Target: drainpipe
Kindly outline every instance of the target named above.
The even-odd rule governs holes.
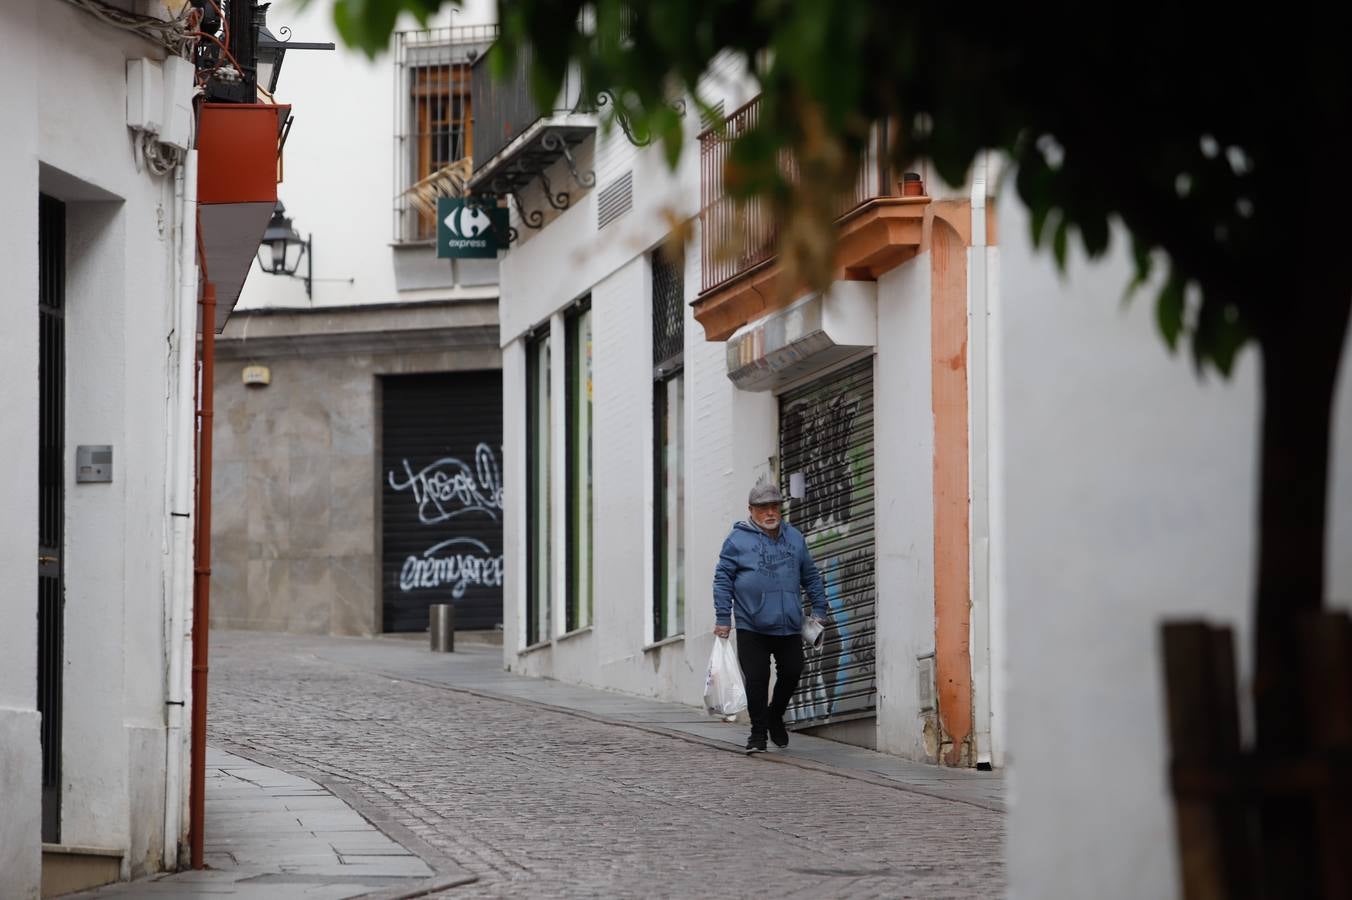
[[[168,618],[169,657],[166,698],[166,766],[163,863],[167,868],[177,868],[182,818],[184,671],[185,621],[192,563],[189,527],[192,500],[191,483],[194,442],[194,380],[196,357],[196,312],[198,287],[196,261],[196,205],[197,151],[190,149],[176,174],[175,185],[179,233],[178,292],[174,329],[176,342],[177,372],[173,406],[169,419],[171,463],[170,503],[171,531],[171,579]]]
[[[972,592],[971,645],[974,727],[976,742],[976,762],[979,769],[991,769],[993,759],[991,735],[992,706],[990,584],[989,370],[986,207],[989,154],[983,153],[978,159],[973,175],[970,199],[971,219],[971,242],[969,261],[969,383],[971,518],[971,573]]]
[[[988,240],[986,294],[988,333],[987,366],[987,470],[990,474],[988,497],[988,520],[992,537],[989,543],[988,613],[989,629],[991,719],[990,725],[992,765],[999,768],[1004,765],[1007,744],[1006,685],[1006,626],[1007,604],[1006,589],[1005,488],[1003,379],[1002,310],[1000,268],[1000,251],[997,238],[993,243]],[[1001,157],[992,153],[988,158],[987,196],[993,200],[1000,182]]]
[[[205,739],[206,731],[211,546],[210,542],[212,463],[212,436],[216,299],[216,287],[205,273],[201,307],[201,373],[199,382],[197,515],[196,554],[193,585],[191,767],[190,806],[190,840],[191,864],[194,869],[204,868],[203,852],[204,842]]]

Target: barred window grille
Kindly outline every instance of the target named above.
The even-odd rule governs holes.
[[[669,258],[669,253],[660,248],[651,255],[652,281],[652,337],[654,376],[663,377],[681,366],[684,342],[684,286],[681,260]]]
[[[397,32],[395,46],[395,181],[394,238],[402,243],[435,239],[435,196],[459,194],[469,169],[456,164],[473,156],[473,100],[471,88],[471,65],[496,39],[497,26],[467,26]]]
[[[651,255],[652,284],[653,402],[653,513],[653,592],[652,597],[653,641],[660,641],[684,632],[684,568],[685,454],[683,346],[684,340],[684,301],[683,258],[660,248]]]

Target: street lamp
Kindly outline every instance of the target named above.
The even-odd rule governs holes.
[[[256,70],[258,84],[264,85],[269,95],[274,94],[287,47],[284,42],[278,40],[266,26],[259,26],[258,31]]]
[[[257,17],[257,28],[256,76],[258,85],[263,86],[269,95],[275,94],[280,73],[287,50],[334,50],[335,44],[331,42],[308,42],[292,41],[290,29],[286,26],[280,29],[280,39],[263,23],[267,10],[267,6],[259,6]]]
[[[292,221],[285,213],[284,205],[278,200],[271,218],[261,240],[257,258],[261,270],[269,274],[302,278],[308,298],[312,298],[312,235],[303,240],[293,226]],[[302,259],[306,261],[306,272],[304,276],[297,275]]]

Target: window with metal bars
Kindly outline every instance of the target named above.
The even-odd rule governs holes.
[[[496,25],[440,28],[396,33],[395,162],[396,195],[394,237],[402,243],[435,239],[435,196],[458,194],[468,173],[467,164],[462,172],[456,164],[473,156],[473,100],[471,88],[471,67],[473,60],[483,53],[497,36]]]
[[[651,271],[653,374],[653,492],[654,500],[653,593],[652,597],[653,641],[658,641],[684,633],[684,469],[685,455],[683,351],[684,343],[684,298],[683,261],[658,248],[650,257]]]
[[[652,341],[654,376],[659,377],[664,373],[680,368],[683,359],[684,337],[684,289],[682,261],[671,259],[668,251],[659,248],[651,254],[652,286]]]

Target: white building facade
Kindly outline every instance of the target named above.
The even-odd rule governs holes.
[[[192,498],[173,486],[191,476],[193,320],[182,318],[196,303],[192,189],[181,146],[172,151],[129,127],[129,98],[191,111],[191,64],[186,83],[167,78],[162,95],[130,88],[129,60],[159,67],[167,55],[164,45],[107,24],[68,3],[0,4],[0,107],[8,127],[0,148],[0,195],[7,203],[0,257],[6,275],[0,314],[0,431],[10,467],[0,482],[0,621],[0,855],[0,895],[22,899],[174,867],[186,830],[185,657],[192,563],[186,521]],[[125,5],[147,14],[149,3]]]
[[[723,538],[746,513],[746,494],[760,477],[783,485],[788,519],[805,532],[825,579],[833,621],[825,651],[812,656],[789,714],[791,727],[912,758],[965,766],[999,766],[1003,749],[988,567],[985,503],[973,503],[973,485],[984,485],[987,445],[985,375],[969,353],[969,294],[983,304],[995,252],[986,239],[986,178],[958,191],[903,194],[902,180],[873,161],[841,233],[858,258],[826,295],[800,297],[785,309],[766,304],[774,254],[728,256],[713,246],[728,235],[707,156],[720,148],[691,103],[684,116],[687,143],[678,168],[670,171],[657,147],[636,147],[619,126],[607,133],[569,84],[554,109],[512,131],[491,156],[477,156],[471,190],[512,203],[516,241],[502,259],[506,591],[504,659],[509,669],[699,705],[713,639],[712,576]],[[754,113],[753,83],[730,62],[710,75],[705,99],[727,111],[730,130]],[[479,104],[479,129],[494,113]]]

